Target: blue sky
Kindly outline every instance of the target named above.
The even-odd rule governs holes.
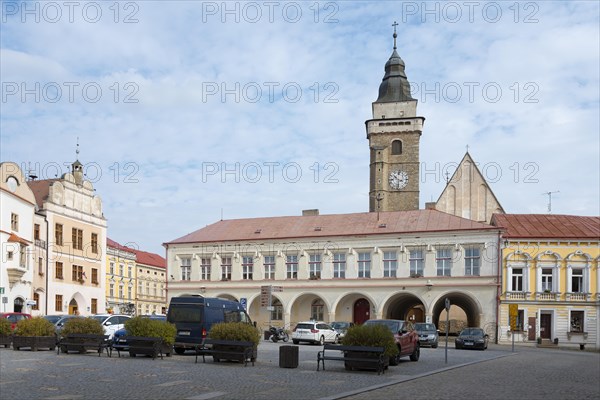
[[[80,145],[79,158],[103,203],[109,237],[121,243],[135,243],[143,250],[164,254],[163,244],[221,219],[301,214],[302,209],[318,208],[324,214],[368,211],[369,154],[364,122],[371,117],[371,103],[376,99],[384,65],[392,51],[392,22],[398,21],[398,52],[405,62],[419,114],[426,118],[421,144],[421,204],[437,199],[444,187],[445,171],[452,173],[467,147],[507,213],[546,213],[551,190],[553,214],[600,215],[599,102],[600,39],[598,2],[280,2],[133,1],[129,2],[2,2],[0,72],[2,85],[0,154],[2,161],[14,161],[45,179],[65,172],[74,159],[77,137]]]

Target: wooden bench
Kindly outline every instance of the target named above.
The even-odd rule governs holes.
[[[208,338],[196,346],[196,358],[195,362],[197,363],[198,355],[202,355],[203,363],[205,363],[205,355],[212,355],[215,362],[219,362],[221,359],[238,360],[243,362],[246,367],[249,359],[254,367],[254,363],[253,350],[255,345],[253,342],[245,341],[234,341],[228,340],[208,339]]]
[[[127,343],[126,347],[122,345],[113,346],[117,351],[120,358],[120,351],[128,351],[130,356],[134,358],[137,354],[150,355],[154,360],[159,354],[161,359],[163,359],[163,342],[162,338],[156,337],[123,336]]]
[[[372,365],[377,370],[378,374],[384,373],[385,366],[384,347],[354,346],[345,346],[333,344],[324,344],[323,350],[318,352],[318,359],[317,370],[318,372],[321,364],[324,371],[325,369],[325,360],[343,361],[346,363],[359,362],[366,365]],[[332,351],[342,352],[344,354],[335,353],[336,355],[331,354]],[[345,364],[347,370],[353,369],[346,364]],[[327,350],[329,353],[325,354]]]
[[[101,355],[104,349],[106,349],[107,354],[110,358],[112,354],[111,342],[109,340],[109,335],[85,334],[69,334],[65,337],[61,338],[57,346],[57,356],[61,351],[66,354],[70,351],[77,351],[84,354],[88,348],[91,348],[98,352],[99,357]]]

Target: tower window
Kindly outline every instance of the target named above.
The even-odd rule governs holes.
[[[392,143],[392,155],[398,155],[402,154],[402,142],[399,140],[394,140]]]

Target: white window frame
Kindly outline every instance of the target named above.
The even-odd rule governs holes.
[[[321,277],[321,269],[322,263],[320,254],[310,254],[309,257],[309,277],[313,279],[320,279]]]
[[[274,280],[275,278],[275,256],[271,255],[266,255],[268,256],[264,256],[263,262],[264,272],[264,279],[267,280]]]
[[[231,280],[232,266],[232,257],[222,257],[221,260],[221,280]]]
[[[208,257],[204,257],[206,258],[201,258],[200,273],[201,271],[201,280],[203,280],[210,281],[211,277],[211,259]]]
[[[253,258],[252,256],[242,256],[242,279],[245,280],[252,280],[253,278],[253,267],[254,263]]]
[[[441,247],[436,250],[436,264],[437,276],[451,276],[453,251],[452,247]]]
[[[287,279],[295,280],[298,279],[298,255],[287,255],[286,258],[286,263]]]
[[[346,265],[346,257],[345,253],[334,253],[333,256],[333,278],[341,279],[345,279]]]
[[[383,251],[383,267],[384,277],[389,278],[397,278],[397,268],[398,264],[397,259],[397,251]]]
[[[357,262],[358,278],[368,279],[371,275],[371,252],[357,252]]]
[[[180,264],[181,272],[181,280],[184,281],[190,281],[191,279],[191,257],[182,257],[181,260]],[[122,273],[122,268],[121,271]],[[148,293],[149,295],[149,290]]]
[[[464,248],[464,254],[465,276],[480,276],[481,260],[481,250],[480,246],[476,245],[465,245]]]
[[[425,250],[422,248],[413,248],[409,250],[409,256],[410,276],[413,277],[424,276],[425,256]]]

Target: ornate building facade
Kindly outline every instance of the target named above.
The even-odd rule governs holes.
[[[563,346],[577,347],[581,345],[599,349],[600,313],[599,289],[600,285],[599,263],[600,259],[600,218],[568,215],[495,214],[492,220],[493,224],[503,229],[502,274],[503,282],[499,308],[500,342],[512,342],[509,314],[510,305],[517,305],[515,339],[519,342],[534,343],[538,340]]]

